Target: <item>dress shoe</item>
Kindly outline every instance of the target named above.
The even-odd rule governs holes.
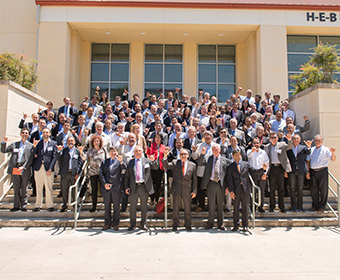
[[[27,208],[22,208],[21,211],[23,212],[27,212]]]
[[[326,210],[323,208],[319,208],[318,211],[320,213],[322,213]]]
[[[314,208],[312,208],[308,210],[313,212],[316,211],[316,208],[312,207]]]
[[[121,208],[120,211],[121,213],[126,212],[126,208]]]
[[[38,207],[36,207],[31,211],[35,212],[39,212],[41,209]]]
[[[274,209],[270,209],[269,212],[274,212]]]
[[[283,213],[286,213],[286,210],[284,209],[280,211]]]
[[[213,228],[214,227],[210,225],[206,225],[205,230],[208,230]]]
[[[192,230],[192,228],[190,227],[186,227],[186,231],[191,232]]]
[[[202,212],[204,210],[200,207],[199,207],[194,211],[197,212]]]
[[[116,226],[113,226],[114,231],[118,231],[119,230],[119,226],[118,225],[114,225]]]
[[[14,207],[9,210],[12,212],[19,211],[19,208]]]
[[[292,212],[297,212],[297,208],[294,207],[292,210]]]
[[[237,227],[235,227],[231,230],[234,232],[238,231],[240,229]]]
[[[33,193],[29,196],[32,197],[36,197],[36,193]]]
[[[62,194],[60,193],[56,196],[58,197],[62,197]]]
[[[63,205],[60,211],[61,212],[67,212],[67,206]]]
[[[48,212],[53,212],[54,210],[54,208],[53,207],[49,207],[48,210]]]
[[[224,226],[220,226],[217,228],[223,231],[225,230],[225,227]]]
[[[226,213],[230,212],[230,209],[226,208],[225,211]]]
[[[92,213],[96,211],[96,208],[92,208],[88,211]]]
[[[102,231],[106,231],[106,230],[110,229],[110,225],[104,225],[104,228],[103,226]]]
[[[172,231],[177,231],[177,227],[175,226],[173,226],[172,229]]]
[[[135,227],[130,226],[130,227],[126,230],[131,231],[135,230]]]
[[[246,232],[250,232],[248,227],[243,227],[243,231]]]
[[[265,213],[265,210],[261,207],[259,207],[258,210],[258,212],[263,213]]]
[[[144,225],[142,225],[139,227],[142,231],[143,230],[147,231],[148,229],[149,228]]]
[[[298,212],[304,212],[306,211],[302,208],[298,208]]]

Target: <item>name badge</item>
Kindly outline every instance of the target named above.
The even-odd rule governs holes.
[[[17,149],[16,147],[13,151],[14,153],[18,153],[19,151],[18,147]]]
[[[78,155],[73,155],[74,160],[75,159],[78,159]]]
[[[53,151],[53,147],[47,147],[47,151]]]
[[[276,149],[276,151],[279,155],[282,151],[281,149]]]
[[[149,168],[151,166],[149,164],[145,164],[145,168]]]

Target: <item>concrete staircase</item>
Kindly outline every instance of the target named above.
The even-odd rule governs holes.
[[[68,211],[64,213],[60,213],[62,199],[57,197],[59,190],[59,182],[54,183],[54,212],[48,212],[45,206],[38,212],[31,212],[34,209],[35,197],[28,196],[28,212],[12,212],[8,211],[13,207],[13,190],[10,190],[8,194],[0,204],[0,227],[73,227],[74,224],[73,219],[74,216],[73,207],[69,207]],[[338,222],[333,213],[329,210],[322,213],[308,211],[295,213],[291,212],[290,198],[285,196],[285,204],[287,213],[281,213],[278,209],[273,213],[268,212],[269,198],[265,197],[265,213],[256,212],[256,226],[267,227],[276,227],[317,226],[336,226]],[[78,222],[78,227],[102,227],[104,223],[104,205],[102,196],[98,198],[97,212],[91,213],[88,211],[92,208],[91,197],[87,197],[84,202]],[[155,211],[155,206],[148,205],[148,218],[147,223],[149,227],[164,227],[164,214],[159,215]],[[194,205],[192,208],[192,227],[205,227],[208,217],[208,212],[204,211],[197,213],[195,211]],[[307,210],[311,208],[312,204],[309,190],[304,190],[304,209]],[[121,213],[121,218],[120,227],[129,227],[129,206],[127,212]],[[224,213],[225,226],[232,227],[232,212]],[[333,208],[337,210],[337,203],[335,198],[329,196],[329,202]],[[172,213],[168,212],[168,227],[172,227]],[[140,212],[137,212],[137,224],[140,217]],[[183,212],[181,211],[180,215],[183,220]],[[31,189],[28,193],[31,194]]]

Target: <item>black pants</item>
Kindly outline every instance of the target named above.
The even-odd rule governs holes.
[[[284,172],[285,172],[281,165],[277,166],[273,165],[271,165],[270,174],[269,173],[270,189],[270,209],[274,211],[276,203],[275,198],[275,192],[277,189],[278,193],[278,201],[280,210],[283,211],[285,210],[284,201]]]
[[[184,210],[184,216],[185,226],[186,228],[191,227],[191,202],[190,193],[184,193],[186,194],[178,195],[173,195],[173,227],[178,227],[179,225],[179,209],[181,205],[181,201],[183,198]]]
[[[113,190],[114,189],[107,190],[103,188],[102,189],[103,196],[105,208],[105,225],[110,225],[117,226],[119,225],[120,217],[120,207],[119,209],[121,196],[121,191]],[[111,205],[113,205],[113,219],[112,216]]]
[[[100,180],[99,175],[94,175],[90,177],[91,186],[92,190],[92,195],[91,193],[92,199],[92,208],[96,209],[97,205],[98,183],[101,185],[101,181]]]
[[[261,203],[259,207],[259,208],[263,208],[264,200],[264,195],[267,181],[266,180],[262,180],[262,177],[264,173],[264,171],[263,169],[257,170],[249,169],[249,172],[255,184],[256,185],[260,187],[261,191]]]
[[[249,209],[248,207],[250,202],[250,195],[245,192],[242,186],[237,186],[237,188],[235,191],[234,209],[233,216],[233,223],[235,228],[239,227],[239,213],[240,203],[242,203],[242,226],[244,227],[248,227],[248,223]]]
[[[150,196],[151,200],[157,202],[159,198],[160,194],[162,178],[163,178],[164,171],[160,169],[156,170],[151,170],[151,175],[153,183],[154,189],[154,193]]]
[[[288,174],[289,178],[290,189],[291,201],[291,205],[294,211],[296,209],[302,210],[303,208],[303,188],[305,175],[303,172],[302,174],[296,171],[294,173],[292,172]]]
[[[313,207],[317,210],[322,209],[320,210],[324,210],[326,206],[328,198],[328,168],[325,168],[319,171],[315,171],[311,169],[310,173],[312,178],[311,194]]]
[[[208,204],[209,211],[208,226],[213,226],[214,222],[214,218],[216,207],[217,209],[217,226],[219,227],[223,225],[223,209],[224,195],[224,191],[222,187],[220,182],[216,182],[210,181],[208,184],[207,188]]]
[[[61,175],[61,186],[63,205],[67,207],[68,201],[69,187],[75,183],[75,178],[70,171],[69,173]]]
[[[146,222],[147,212],[147,202],[149,194],[148,193],[144,184],[143,185],[137,186],[136,185],[136,190],[134,193],[133,190],[130,194],[130,226],[135,228],[136,224],[136,212],[138,197],[140,197],[141,209],[141,226],[144,226]]]
[[[14,195],[14,208],[18,208],[25,209],[27,206],[28,197],[27,196],[27,188],[30,176],[30,172],[26,170],[24,170],[22,174],[23,175],[11,175],[12,183],[13,183]]]

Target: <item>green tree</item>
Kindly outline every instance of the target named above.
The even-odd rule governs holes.
[[[14,82],[30,90],[32,90],[38,79],[36,72],[36,61],[31,59],[27,59],[23,56],[19,56],[12,53],[5,52],[0,55],[0,80],[9,80]]]
[[[310,61],[306,63],[301,66],[302,73],[289,76],[294,82],[295,91],[293,94],[300,92],[318,83],[333,83],[338,82],[334,79],[333,74],[340,71],[340,59],[337,53],[336,45],[328,45],[320,44],[313,49],[315,53],[310,59]]]

